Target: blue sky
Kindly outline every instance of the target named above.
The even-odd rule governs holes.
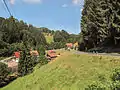
[[[29,24],[32,24],[37,27],[46,27],[53,30],[59,30],[63,29],[70,33],[76,33],[76,34],[80,32],[80,20],[81,12],[83,7],[81,5],[85,4],[84,3],[83,0],[6,0],[10,9],[10,10],[15,17],[20,20],[23,20]],[[2,1],[0,1],[0,12],[1,10],[0,16],[5,17],[9,17],[9,15],[6,10]]]

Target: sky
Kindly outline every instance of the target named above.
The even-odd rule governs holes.
[[[84,3],[84,0],[6,0],[7,3],[13,16],[19,20],[22,20],[29,24],[31,24],[37,27],[46,27],[52,30],[66,30],[67,32],[76,34],[80,33],[80,26],[81,14]],[[9,16],[8,12],[7,12],[2,0],[0,0],[0,17],[5,17],[5,18],[9,17]]]

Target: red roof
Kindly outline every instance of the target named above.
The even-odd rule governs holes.
[[[49,50],[48,53],[57,53],[53,50]]]
[[[71,48],[72,46],[73,48],[73,44],[71,43],[67,43],[66,46]]]
[[[57,57],[57,55],[55,51],[54,50],[50,50],[49,49],[48,54],[51,58]]]
[[[14,52],[14,56],[17,58],[20,58],[20,52]]]

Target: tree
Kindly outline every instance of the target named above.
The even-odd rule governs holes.
[[[60,31],[56,31],[53,37],[54,38],[54,42],[65,42],[65,38],[63,37],[61,32]]]
[[[19,72],[20,76],[24,76],[32,72],[35,65],[35,61],[30,54],[30,50],[29,52],[30,49],[26,46],[25,42],[24,45],[25,45],[23,51],[22,49],[21,55],[18,66],[18,74]]]
[[[16,47],[19,43],[20,44],[24,42],[27,43],[28,46],[36,48],[34,47],[41,45],[45,46],[47,44],[46,41],[45,37],[44,36],[39,29],[31,25],[27,25],[26,23],[21,20],[22,21],[19,21],[12,16],[9,18],[0,18],[0,55],[3,56],[11,56],[14,51],[15,49],[16,51]],[[12,48],[12,50],[9,49]]]
[[[70,34],[68,33],[64,30],[60,31],[56,31],[53,37],[54,38],[54,42],[67,42],[70,37]]]
[[[104,46],[106,45],[111,46],[115,45],[115,41],[117,37],[117,40],[120,36],[120,29],[119,24],[120,26],[119,22],[120,20],[119,15],[120,17],[119,13],[120,1],[118,0],[85,0],[85,3],[84,8],[82,12],[81,28],[82,30],[81,29],[81,33],[83,36],[83,40],[85,47],[89,48],[88,49],[100,46]]]
[[[42,46],[38,46],[37,48],[38,54],[39,52],[39,57],[37,57],[37,61],[36,64],[39,64],[40,68],[43,64],[44,65],[48,63],[47,57],[46,59],[45,54],[45,48],[41,45]]]
[[[68,39],[70,35],[68,34],[70,33],[68,33],[64,30],[61,31],[62,36],[66,39]]]
[[[37,50],[39,54],[39,57],[41,55],[45,55],[45,48],[41,45],[42,46],[37,46]]]

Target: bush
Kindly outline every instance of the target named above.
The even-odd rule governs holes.
[[[112,81],[120,81],[120,68],[118,68],[114,70],[111,77]]]
[[[112,81],[111,88],[111,90],[120,90],[120,68],[118,68],[114,70],[111,77]]]
[[[103,86],[98,84],[90,84],[92,85],[88,85],[87,89],[86,87],[85,90],[105,90],[107,89]]]
[[[5,84],[7,83],[3,81],[5,80],[5,79],[8,75],[9,74],[8,67],[6,64],[0,62],[0,87],[1,87]]]
[[[47,58],[43,55],[39,56],[39,62],[40,66],[47,64],[48,62]]]
[[[118,81],[114,81],[111,86],[111,90],[120,90],[120,82]]]
[[[42,45],[38,47],[37,45],[37,50],[40,56],[41,55],[45,55],[45,49]]]
[[[0,49],[0,57],[3,57],[8,56],[8,49],[4,48],[5,49]]]
[[[5,64],[0,62],[0,79],[1,79],[5,78],[8,74],[9,73],[8,68],[9,67]]]
[[[114,69],[114,70],[110,78],[112,79],[110,81],[106,83],[106,87],[105,84],[102,84],[107,80],[102,76],[100,75],[99,77],[98,75],[100,83],[97,83],[86,86],[88,87],[84,89],[87,90],[120,90],[120,68],[116,68],[118,69]]]

